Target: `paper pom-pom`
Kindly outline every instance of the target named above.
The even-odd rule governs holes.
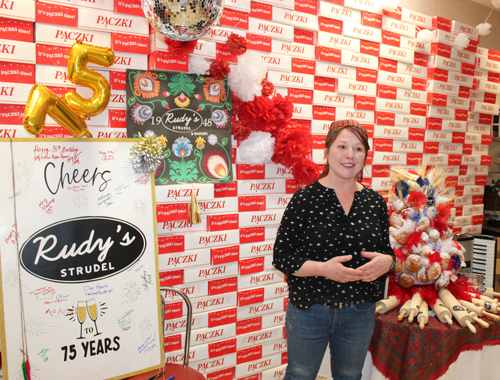
[[[243,103],[241,99],[235,94],[234,95],[234,91],[231,92],[232,100],[232,113],[233,117],[237,116],[240,110],[241,104]]]
[[[225,77],[230,73],[230,70],[229,63],[224,59],[219,58],[214,60],[210,66],[209,70],[209,74],[217,80],[221,80]]]
[[[192,73],[199,75],[206,75],[210,67],[210,62],[206,59],[204,57],[192,55],[189,58],[189,72]]]
[[[434,38],[434,33],[431,31],[427,29],[422,29],[424,30],[419,31],[417,35],[417,41],[421,43],[426,44],[432,42]]]
[[[253,100],[255,96],[260,96],[262,93],[262,89],[261,82],[265,77],[267,73],[267,66],[265,62],[259,54],[250,50],[238,57],[238,64],[231,71],[228,77],[230,87],[235,93],[238,96],[245,102]]]
[[[242,141],[248,138],[252,131],[249,127],[239,120],[238,120],[231,123],[231,132],[234,137],[236,141]]]
[[[321,173],[322,169],[319,165],[311,161],[310,159],[306,158],[296,163],[292,168],[292,174],[299,185],[303,185],[306,186],[314,182],[318,179],[320,173]]]
[[[168,49],[171,54],[179,56],[187,56],[190,54],[192,54],[195,48],[198,41],[198,40],[185,41],[181,41],[170,39],[166,37],[165,38],[165,42],[168,46]]]
[[[465,33],[459,33],[456,38],[453,46],[458,50],[462,50],[468,46],[469,44],[469,39]]]
[[[265,79],[263,79],[261,83],[262,85],[262,95],[265,96],[271,96],[274,92],[274,87],[273,83],[268,81]]]
[[[479,24],[475,27],[478,29],[479,35],[480,36],[486,36],[490,34],[491,24],[487,22]]]
[[[245,38],[234,33],[231,33],[228,38],[226,43],[226,47],[228,50],[230,54],[238,56],[244,54],[247,50],[247,41]]]
[[[380,6],[385,10],[391,12],[396,10],[398,6],[398,4],[397,0],[382,0]]]
[[[276,124],[280,125],[285,123],[289,121],[292,117],[294,108],[292,102],[288,96],[282,97],[281,94],[277,94],[272,98],[275,108]]]
[[[500,0],[491,0],[492,5],[496,8],[500,8]]]
[[[163,144],[161,138],[156,136],[154,132],[148,130],[144,135],[144,137],[140,137],[140,132],[139,134],[140,140],[132,146],[130,150],[131,160],[133,168],[137,173],[145,174],[149,174],[156,171],[162,163],[163,157]]]
[[[275,111],[275,106],[272,99],[264,96],[256,96],[252,101],[248,101],[241,104],[238,116],[246,121],[247,125],[253,129],[251,130],[268,132],[274,134],[277,127],[274,122],[276,118]]]
[[[239,160],[252,165],[262,165],[269,163],[274,152],[274,148],[275,138],[271,136],[271,134],[267,132],[256,131],[252,131],[249,137],[241,143],[238,149],[238,156]]]
[[[311,149],[312,141],[312,137],[308,127],[293,123],[279,129],[277,135],[275,146],[275,151],[271,161],[277,164],[281,164],[288,168],[301,161],[308,155]]]

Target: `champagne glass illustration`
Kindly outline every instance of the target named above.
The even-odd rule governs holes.
[[[86,318],[87,305],[86,301],[78,301],[77,308],[77,319],[80,324],[80,337],[77,339],[85,339],[82,335],[82,327],[84,322]]]
[[[95,300],[95,299],[91,299],[87,301],[87,308],[90,319],[94,322],[96,330],[96,334],[94,336],[100,335],[100,333],[98,331],[96,322],[97,316],[97,306]]]

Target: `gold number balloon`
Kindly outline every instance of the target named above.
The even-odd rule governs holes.
[[[71,109],[76,112],[85,114],[87,116],[94,116],[102,112],[107,106],[110,96],[110,89],[107,80],[100,74],[93,70],[87,69],[86,64],[90,62],[107,67],[113,64],[115,57],[112,49],[85,44],[78,40],[72,47],[69,54],[68,63],[68,78],[71,82],[91,88],[95,95],[89,99],[85,99],[75,92],[71,91],[65,94],[65,100]]]
[[[46,87],[36,83],[31,90],[28,99],[25,110],[23,121],[24,128],[31,133],[37,135],[43,131],[47,114],[49,115],[62,126],[68,130],[72,135],[78,138],[85,136],[91,138],[92,134],[88,130],[84,119],[72,111],[63,99],[59,98],[56,94]]]

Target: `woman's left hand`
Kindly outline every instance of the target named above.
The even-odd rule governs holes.
[[[375,280],[381,276],[389,271],[392,265],[393,261],[393,257],[389,255],[376,252],[362,251],[360,255],[371,260],[367,263],[356,269],[363,270],[363,282],[371,282]]]

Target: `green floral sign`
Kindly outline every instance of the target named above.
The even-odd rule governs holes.
[[[188,183],[219,183],[232,182],[231,117],[231,92],[227,84],[227,79],[217,80],[210,76],[203,76],[179,72],[127,70],[127,137],[136,138],[148,131],[153,131],[156,135],[161,137],[164,147],[163,163],[155,172],[155,181],[157,185],[175,184],[179,182]]]

